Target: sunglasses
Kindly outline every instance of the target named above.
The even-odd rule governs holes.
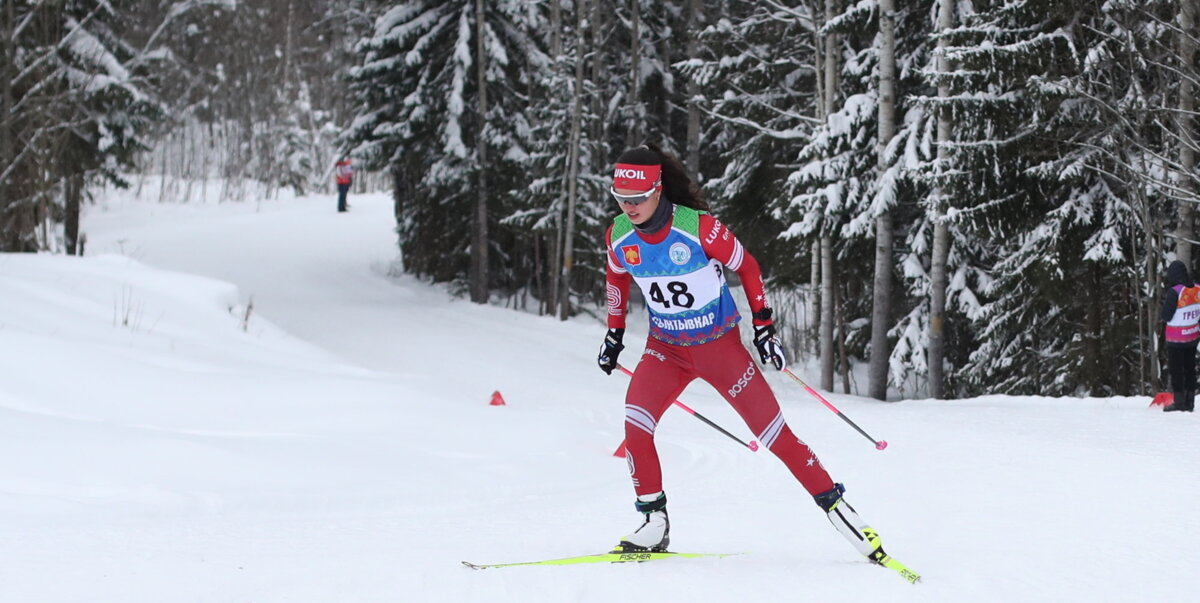
[[[654,187],[647,191],[642,193],[628,194],[629,195],[618,193],[614,188],[610,186],[610,193],[618,203],[629,205],[639,205],[647,201],[660,187],[657,183]]]

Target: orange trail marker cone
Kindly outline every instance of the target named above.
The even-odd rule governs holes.
[[[493,392],[489,405],[494,406],[505,406],[506,402],[498,390]]]
[[[626,458],[626,449],[625,442],[623,439],[621,443],[618,447],[613,454],[614,457],[622,458]]]
[[[1173,392],[1161,392],[1156,394],[1150,405],[1151,408],[1156,406],[1165,408],[1167,406],[1173,403]]]

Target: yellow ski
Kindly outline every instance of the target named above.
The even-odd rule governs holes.
[[[613,552],[578,556],[557,559],[521,562],[492,564],[478,564],[462,561],[464,566],[474,569],[482,569],[521,566],[576,565],[574,564],[643,562],[675,558],[717,558],[743,554],[745,553],[695,553],[653,552],[645,551],[643,552]]]
[[[902,563],[883,552],[883,549],[879,549],[871,556],[871,561],[875,563],[896,571],[901,577],[910,583],[915,584],[920,581],[921,576],[916,572],[912,570]]]

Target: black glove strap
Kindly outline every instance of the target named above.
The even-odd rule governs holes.
[[[622,342],[625,329],[623,328],[617,329],[609,329],[604,342],[609,346],[623,350],[624,347]]]
[[[774,336],[776,332],[774,325],[769,323],[764,325],[758,325],[754,326],[754,338],[756,343],[764,341]]]

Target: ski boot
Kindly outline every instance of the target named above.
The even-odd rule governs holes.
[[[640,496],[635,504],[636,510],[644,515],[644,522],[631,534],[623,537],[613,552],[665,552],[669,544],[669,520],[666,509],[666,498],[664,493],[660,492],[655,494]]]
[[[845,489],[843,485],[839,483],[832,489],[813,498],[826,513],[830,521],[837,531],[845,538],[862,554],[875,563],[881,564],[887,556],[881,546],[881,540],[877,532],[862,519],[843,497]]]
[[[827,516],[837,531],[845,537],[856,549],[873,563],[895,571],[908,582],[914,584],[920,581],[922,576],[883,551],[879,535],[874,529],[867,525],[843,497],[845,489],[842,484],[835,484],[833,489],[813,497],[818,505],[826,512]]]
[[[1194,391],[1189,390],[1185,391],[1174,391],[1174,402],[1162,410],[1165,412],[1174,412],[1179,411],[1190,412],[1194,412]]]

